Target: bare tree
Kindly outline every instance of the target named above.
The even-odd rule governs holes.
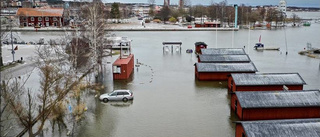
[[[167,6],[166,6],[162,8],[159,14],[158,12],[158,14],[163,20],[165,24],[165,21],[167,21],[169,17],[169,16],[171,13],[171,9]]]
[[[153,7],[155,4],[156,3],[155,0],[148,0],[148,3]]]
[[[66,58],[68,56],[61,48],[49,46],[42,46],[37,49],[38,58],[37,67],[40,72],[41,79],[40,80],[40,87],[38,91],[32,91],[33,95],[30,94],[30,88],[27,93],[17,84],[13,86],[9,86],[3,85],[0,87],[4,87],[4,94],[3,98],[5,102],[9,102],[10,109],[13,113],[17,119],[18,125],[22,126],[22,131],[18,132],[17,136],[21,136],[28,132],[29,136],[35,136],[43,134],[43,130],[48,120],[57,121],[59,125],[66,126],[63,120],[64,115],[65,111],[57,111],[60,110],[64,110],[60,107],[66,104],[66,100],[70,100],[70,94],[74,95],[78,92],[77,88],[81,87],[83,89],[87,87],[90,87],[88,83],[83,80],[88,74],[92,72],[93,68],[88,68],[86,72],[78,74],[74,70],[71,64]],[[76,105],[77,111],[85,112],[82,108],[82,110]],[[78,117],[84,113],[78,113],[74,116]],[[54,127],[55,122],[51,125]],[[23,96],[27,96],[24,99]],[[34,104],[38,104],[37,106]]]
[[[261,17],[260,17],[258,12],[256,11],[249,13],[249,22],[255,23],[257,21],[261,20]]]
[[[83,12],[82,17],[85,19],[84,24],[82,29],[85,30],[81,36],[89,40],[88,41],[90,50],[91,53],[93,66],[95,66],[95,72],[97,72],[98,68],[96,65],[100,62],[99,56],[97,55],[101,54],[102,49],[105,43],[105,37],[106,33],[105,29],[108,27],[104,18],[104,4],[99,0],[94,0],[93,2],[83,7]]]
[[[300,22],[301,19],[300,18],[297,14],[293,13],[291,16],[292,20],[294,26],[296,26],[296,22]]]
[[[0,31],[1,29],[0,34],[0,67],[4,65],[3,63],[2,52],[2,48],[1,48],[4,41],[8,38],[9,34],[9,33],[12,29],[12,25],[8,25],[11,24],[13,24],[9,22],[9,19],[5,19],[7,20],[1,20],[0,23]]]
[[[154,10],[155,6],[155,2],[156,4],[155,0],[148,0],[148,2],[150,6],[149,13],[148,12],[149,16],[153,17],[155,14]]]
[[[21,132],[19,128],[15,128],[16,136],[23,136],[28,132],[29,136],[43,135],[43,129],[48,125],[48,121],[51,121],[52,131],[54,131],[54,127],[57,123],[59,127],[67,128],[65,123],[66,110],[60,108],[67,105],[69,100],[75,99],[75,106],[73,110],[73,115],[75,121],[81,120],[85,111],[85,106],[81,98],[81,93],[89,88],[93,88],[92,83],[84,80],[84,78],[89,76],[93,71],[98,69],[99,60],[105,39],[104,40],[106,26],[104,16],[104,4],[100,1],[95,1],[83,7],[82,19],[85,19],[82,29],[86,30],[81,34],[81,38],[77,37],[73,38],[73,44],[69,53],[64,50],[65,48],[50,42],[50,45],[46,46],[43,45],[38,47],[37,51],[38,59],[35,60],[37,69],[41,77],[39,89],[35,91],[31,89],[23,90],[23,87],[15,85],[10,85],[5,82],[2,83],[1,88],[1,111],[12,112],[15,121],[16,119],[15,125],[19,125]],[[77,68],[80,64],[77,60],[84,54],[91,56],[93,65],[89,65],[79,72]],[[81,44],[88,48],[87,53],[79,49]],[[6,135],[7,134],[1,131],[1,136]],[[2,91],[6,91],[3,97]],[[7,104],[3,104],[3,102],[8,102]],[[16,96],[18,92],[20,96]],[[0,118],[4,118],[3,114]]]
[[[217,20],[217,15],[218,5],[212,1],[211,5],[209,6],[208,7],[208,17],[210,17],[211,21],[216,20]]]

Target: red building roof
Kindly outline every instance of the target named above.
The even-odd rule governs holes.
[[[62,17],[63,15],[63,10],[65,9],[61,8],[19,8],[17,12],[17,16],[35,16],[33,17],[39,16],[43,16],[58,17]]]
[[[126,58],[119,58],[112,64],[115,66],[120,66],[122,64],[128,64],[131,59],[133,55],[131,54]]]

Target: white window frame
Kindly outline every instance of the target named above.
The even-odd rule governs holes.
[[[113,73],[116,73],[121,74],[121,66],[113,66]]]
[[[57,21],[59,20],[55,17],[54,16],[53,21]]]
[[[34,17],[31,17],[31,21],[34,21]]]
[[[38,21],[42,21],[42,17],[38,17]]]
[[[45,17],[45,21],[49,21],[49,17]]]

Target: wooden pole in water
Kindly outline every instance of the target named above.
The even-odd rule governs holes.
[[[249,22],[248,35],[248,50],[247,54],[249,54],[250,44],[250,22]]]
[[[173,54],[173,45],[171,45],[171,50]]]
[[[233,29],[232,34],[232,49],[234,46],[234,28],[231,29]]]
[[[288,54],[287,45],[286,31],[286,26],[284,26],[285,39],[286,51],[286,56]],[[284,12],[284,18],[285,16],[284,20],[284,24],[285,24],[286,14]]]

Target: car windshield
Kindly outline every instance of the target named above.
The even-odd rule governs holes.
[[[111,96],[116,96],[117,94],[117,92],[112,92],[107,95]]]

